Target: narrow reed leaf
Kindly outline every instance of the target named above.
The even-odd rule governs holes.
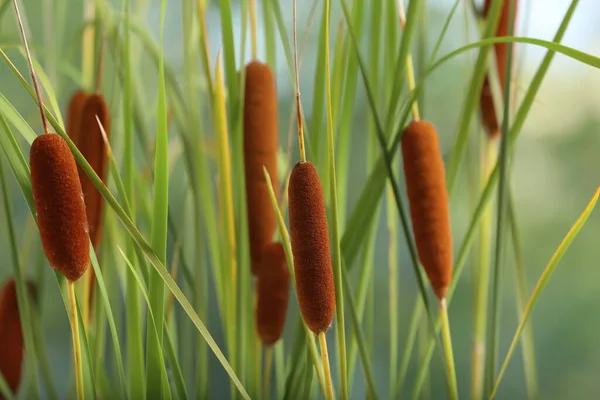
[[[167,246],[169,176],[168,153],[168,134],[165,77],[163,58],[163,44],[164,28],[167,0],[161,0],[160,14],[159,67],[157,125],[156,147],[154,165],[153,210],[151,237],[152,246],[162,263],[166,266]],[[155,317],[156,336],[152,330],[148,330],[147,341],[147,363],[146,378],[147,382],[146,395],[150,398],[155,398],[169,392],[168,382],[164,381],[161,372],[165,362],[158,357],[163,355],[158,351],[163,348],[163,329],[165,289],[156,273],[150,273],[150,301],[149,305]]]
[[[504,375],[522,333],[541,292],[548,283],[550,278],[564,255],[588,219],[596,204],[600,195],[600,185],[589,202],[573,225],[569,230],[555,251],[549,262],[546,266],[536,285],[531,295],[518,325],[514,336],[491,393],[490,399],[494,398],[500,383]]]

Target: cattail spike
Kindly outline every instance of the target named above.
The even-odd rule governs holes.
[[[405,176],[415,239],[419,257],[436,295],[440,300],[445,298],[449,286],[452,278],[452,243],[449,212],[448,194],[446,189],[444,164],[439,147],[438,136],[434,125],[426,121],[414,121],[406,127],[402,137],[402,150]]]
[[[311,162],[299,162],[294,167],[291,173],[288,192],[289,196],[289,216],[291,240],[293,254],[297,295],[302,315],[308,327],[316,334],[327,331],[333,320],[336,305],[335,298],[335,290],[330,249],[328,228],[323,190],[316,168]]]
[[[262,260],[257,275],[258,279],[257,288],[256,326],[258,334],[263,344],[266,346],[272,345],[278,341],[282,334],[284,329],[289,295],[290,281],[290,275],[286,260],[286,258],[282,244],[277,241],[266,246],[263,251]]]
[[[86,213],[81,186],[78,175],[76,162],[66,142],[58,134],[49,134],[36,137],[30,148],[30,158],[31,178],[33,193],[41,239],[46,256],[53,267],[64,275],[71,281],[75,281],[83,275],[90,263],[89,252],[89,239]]]
[[[273,182],[274,189],[278,187],[277,170],[278,130],[278,115],[276,83],[272,71],[268,65],[257,61],[251,61],[246,67],[246,80],[244,104],[244,159],[246,186],[246,193],[252,274],[256,275],[261,258],[263,248],[270,243],[275,232],[276,224],[276,217],[270,201],[268,190],[263,172],[263,166],[265,166]]]
[[[67,134],[77,147],[79,145],[80,130],[81,120],[81,116],[84,105],[86,101],[89,96],[84,90],[79,90],[74,92],[72,96],[68,105],[67,113],[67,117],[66,132]]]

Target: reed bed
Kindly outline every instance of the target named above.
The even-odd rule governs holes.
[[[597,174],[590,172],[560,211],[542,246],[525,222],[517,144],[533,109],[548,101],[539,91],[556,56],[598,69],[600,58],[561,43],[576,14],[585,12],[576,0],[563,5],[561,22],[551,40],[529,38],[522,23],[531,15],[526,0],[487,0],[482,5],[457,0],[447,9],[426,1],[345,0],[301,3],[294,0],[83,1],[75,6],[65,0],[43,1],[43,22],[28,1],[0,0],[0,204],[0,282],[0,399],[40,398],[117,399],[253,399],[556,398],[546,350],[553,334],[540,336],[561,310],[532,315],[558,264],[590,217],[600,195]],[[593,264],[593,235],[585,229],[568,256]],[[546,53],[528,78],[517,69],[518,61],[532,45]],[[462,88],[442,102],[435,98],[447,91],[439,76]],[[468,27],[464,43],[449,39],[458,24]],[[561,181],[541,168],[535,179]],[[453,66],[458,58],[468,64],[462,73]]]

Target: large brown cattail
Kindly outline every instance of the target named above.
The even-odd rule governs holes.
[[[99,177],[104,183],[107,169],[107,150],[98,121],[99,120],[103,127],[108,137],[110,137],[110,119],[109,112],[104,99],[102,95],[95,94],[88,97],[82,109],[80,123],[78,148]],[[102,196],[89,178],[80,166],[78,166],[78,173],[82,188],[86,210],[90,239],[95,249],[97,247],[101,239],[104,202]]]
[[[272,180],[274,188],[278,188],[277,169],[278,129],[278,115],[276,83],[270,67],[266,64],[256,61],[252,61],[246,65],[246,73],[244,105],[244,158],[248,222],[252,273],[256,275],[261,259],[262,249],[271,242],[276,226],[276,218],[270,199],[262,167],[265,166]]]
[[[66,133],[77,146],[79,142],[80,133],[81,116],[85,101],[86,101],[89,95],[83,90],[77,90],[72,96],[69,103],[67,111],[67,118]]]
[[[4,286],[0,295],[0,370],[12,393],[16,394],[20,385],[24,352],[23,342],[23,336],[17,298],[16,285],[15,280],[9,280]],[[0,393],[0,399],[4,398]]]
[[[335,311],[335,292],[324,196],[321,183],[315,166],[309,162],[299,162],[294,167],[291,173],[288,192],[289,200],[289,217],[292,249],[294,260],[296,288],[299,303],[302,315],[307,325],[314,333],[318,334],[326,331],[332,323]]]
[[[480,97],[480,106],[483,124],[492,139],[499,134],[499,129],[495,107],[489,81],[489,75],[486,74]],[[511,35],[515,32],[510,32],[510,22],[511,16],[510,14],[511,2],[514,1],[514,14],[516,19],[518,4],[518,0],[503,0],[501,13],[495,35],[497,37],[502,37]],[[506,79],[506,64],[508,43],[496,43],[494,47],[498,76],[501,90],[504,91]],[[483,11],[484,16],[488,15],[493,0],[486,0]]]
[[[282,243],[274,242],[263,248],[262,261],[256,275],[258,276],[257,287],[256,326],[258,334],[262,342],[266,346],[271,345],[278,341],[283,332],[285,322],[288,303],[290,282],[290,276]]]
[[[445,181],[445,173],[443,161],[439,146],[437,133],[434,125],[426,121],[414,121],[406,127],[402,137],[402,149],[405,177],[416,244],[420,260],[426,272],[436,296],[441,300],[445,298],[452,276],[452,243],[450,223],[448,197]]]
[[[65,140],[56,134],[44,134],[36,138],[33,142],[30,149],[30,158],[31,178],[33,193],[41,239],[46,256],[53,268],[65,275],[68,280],[75,281],[82,276],[90,263],[89,252],[89,238],[85,206],[77,170],[77,164]]]

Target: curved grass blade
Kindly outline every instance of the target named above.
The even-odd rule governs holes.
[[[541,292],[544,288],[564,255],[577,235],[585,224],[594,208],[600,195],[600,185],[596,190],[593,196],[578,218],[569,230],[554,253],[539,279],[529,299],[514,336],[491,393],[490,399],[493,399],[506,370],[522,333]]]

